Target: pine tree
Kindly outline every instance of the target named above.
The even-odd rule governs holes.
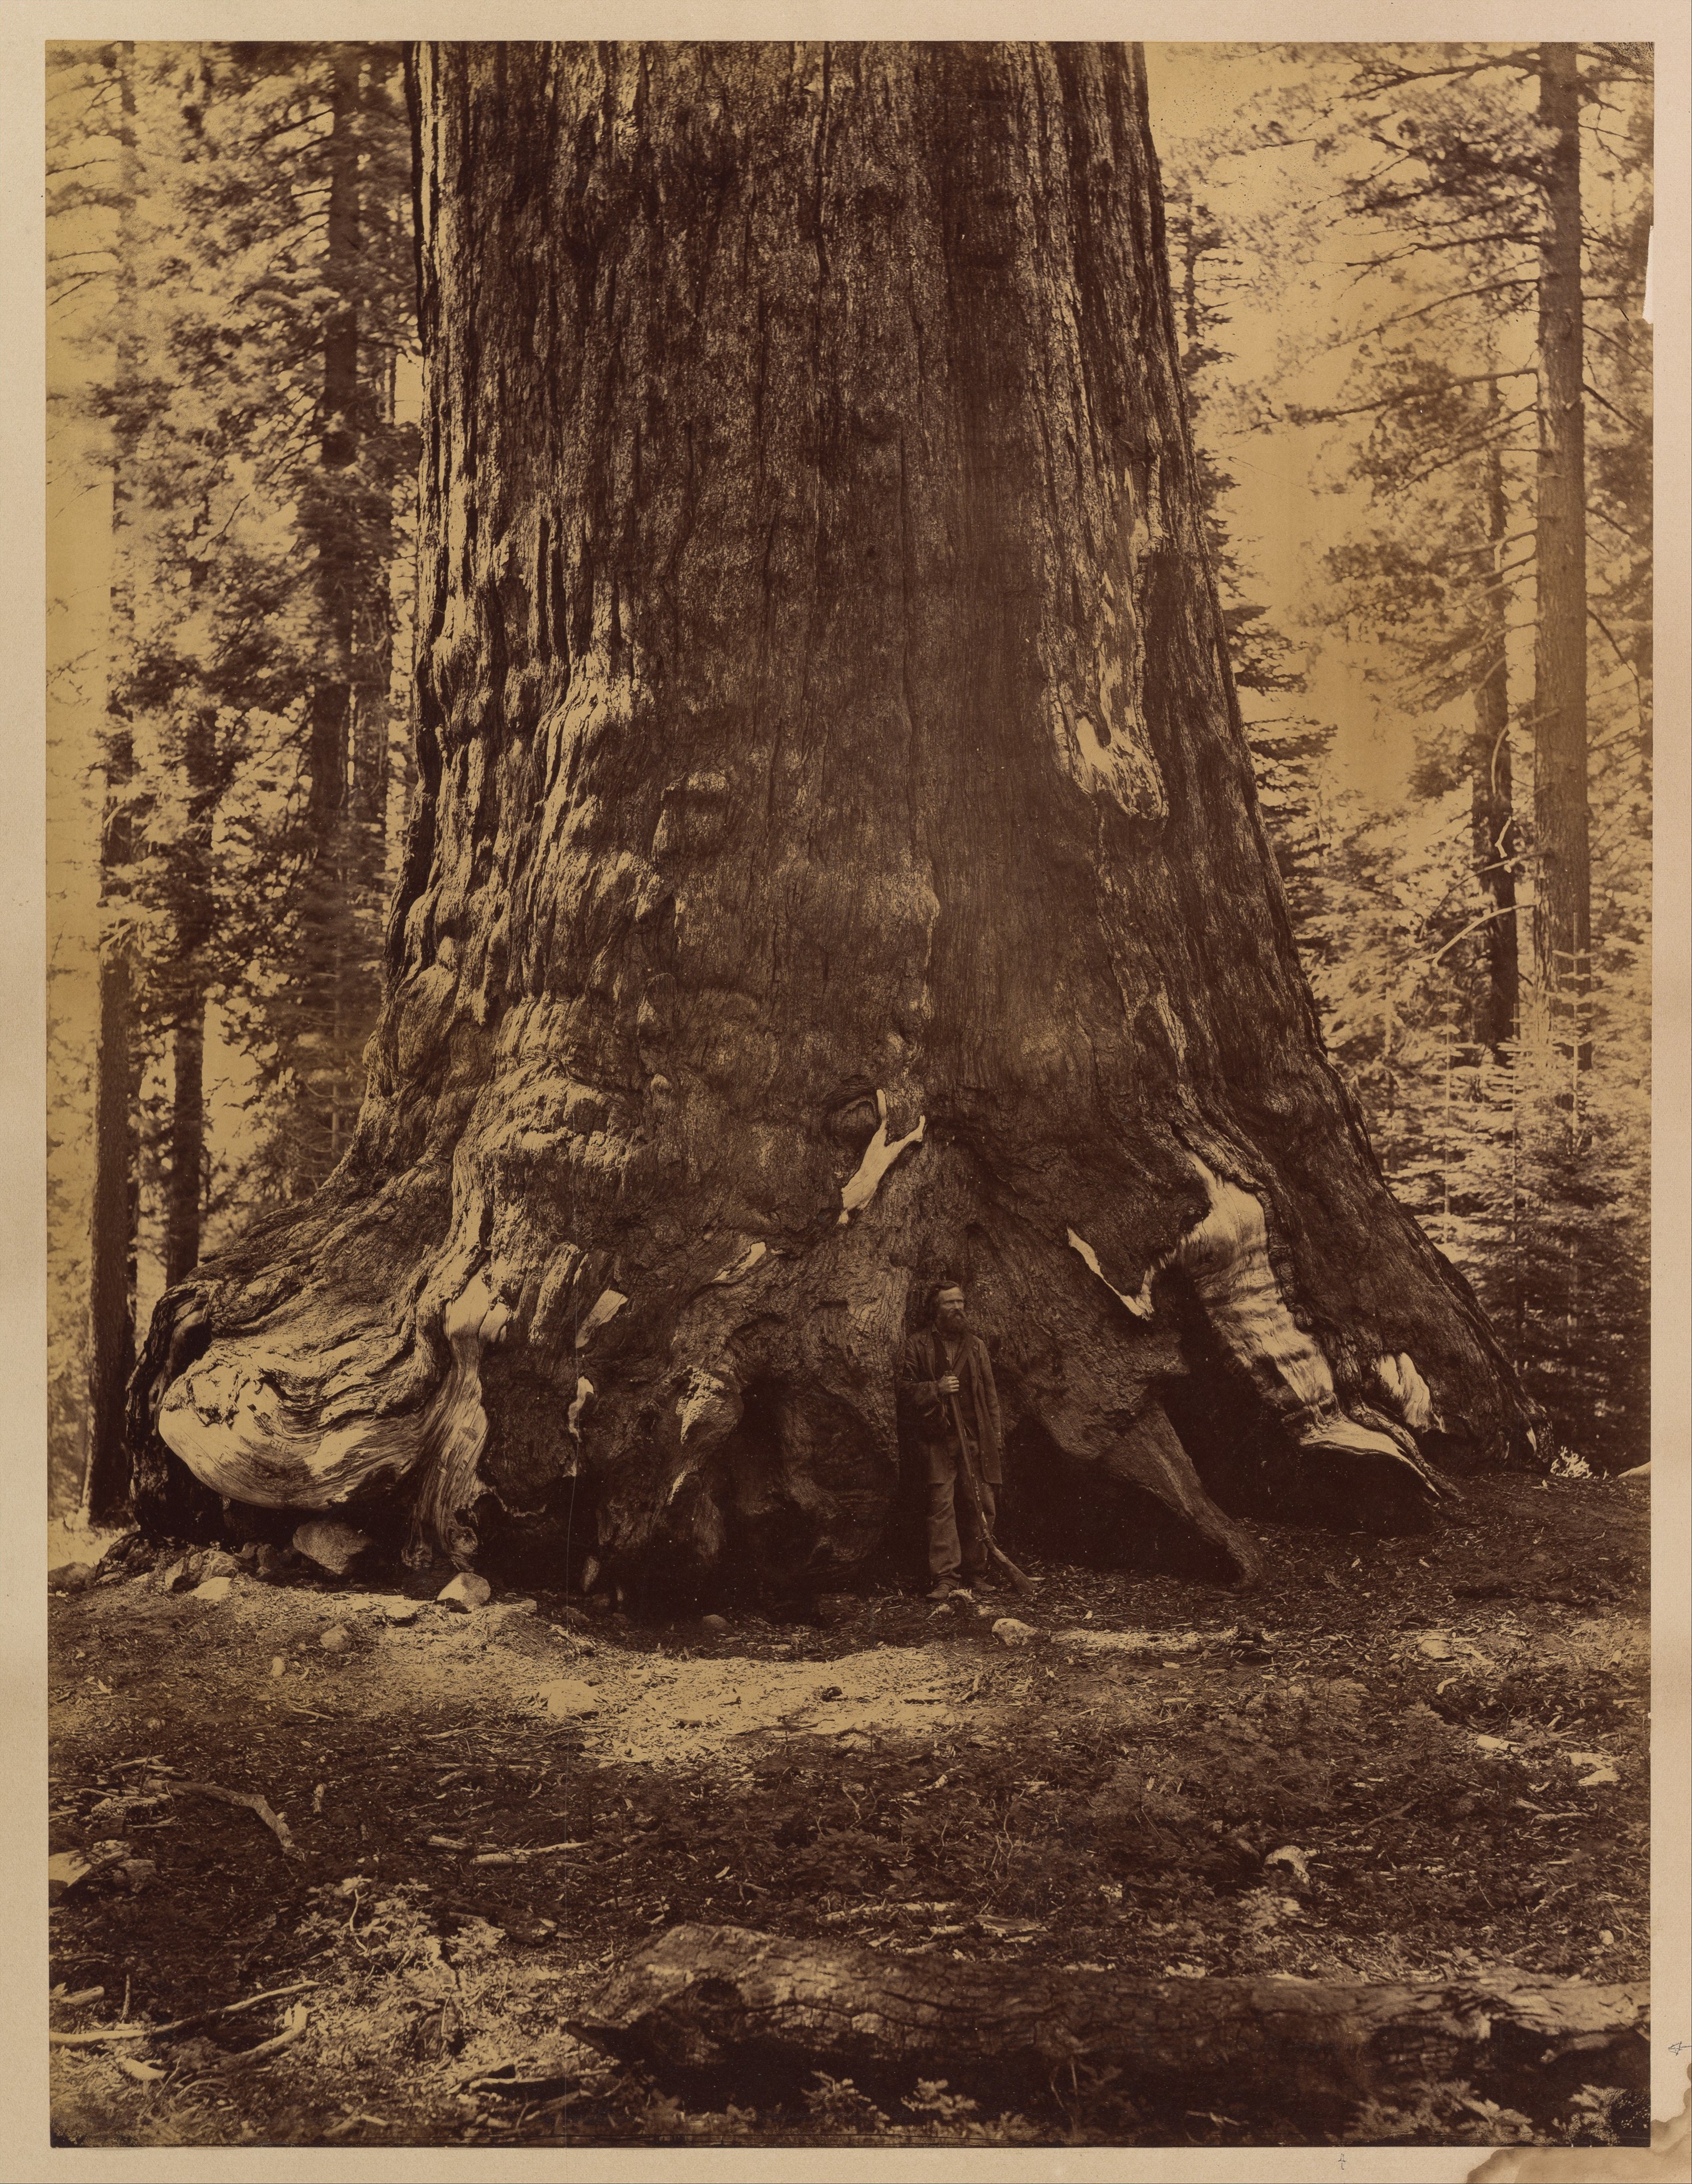
[[[178,1281],[198,1262],[208,1219],[229,1196],[296,1197],[331,1167],[361,1084],[362,1050],[374,1019],[389,819],[389,694],[415,432],[398,417],[413,287],[408,216],[409,152],[394,47],[147,46],[58,48],[58,146],[65,174],[52,210],[64,228],[98,213],[103,250],[54,256],[55,294],[82,311],[94,409],[105,421],[114,525],[103,870],[107,902],[96,1093],[91,1496],[105,1509],[120,1491],[125,1457],[112,1418],[126,1369],[137,1257]],[[209,1105],[234,1061],[253,1086],[245,1150],[210,1142]]]
[[[1418,738],[1411,811],[1350,800],[1336,807],[1330,855],[1300,930],[1333,1041],[1365,1100],[1389,1175],[1471,1278],[1567,1440],[1610,1462],[1642,1455],[1645,1115],[1639,1046],[1646,906],[1641,882],[1648,805],[1647,339],[1638,316],[1648,220],[1649,103],[1637,49],[1385,46],[1300,49],[1303,78],[1277,86],[1234,142],[1306,145],[1336,197],[1300,226],[1283,214],[1261,280],[1286,278],[1277,257],[1344,253],[1354,281],[1350,315],[1333,332],[1354,359],[1349,387],[1294,416],[1331,429],[1330,476],[1369,490],[1372,510],[1311,588],[1311,621],[1362,660]],[[1584,818],[1590,817],[1591,974],[1568,937],[1578,922]],[[1591,490],[1575,499],[1580,546],[1570,548],[1568,489],[1583,447],[1591,450]],[[1517,944],[1518,896],[1537,912],[1538,954]],[[1531,810],[1515,811],[1515,780],[1532,771]],[[1606,1178],[1595,1195],[1578,1185],[1583,1164]],[[1593,719],[1590,765],[1578,756],[1585,712]],[[1575,385],[1572,341],[1583,333],[1586,364]],[[1523,1008],[1524,965],[1545,1007]],[[1571,222],[1585,276],[1571,284]],[[1553,331],[1566,351],[1540,372]],[[1543,878],[1546,843],[1563,879]]]

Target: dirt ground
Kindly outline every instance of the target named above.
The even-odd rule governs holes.
[[[53,1847],[87,1864],[54,1909],[54,2033],[164,2024],[279,1989],[300,1991],[159,2036],[53,2048],[56,2142],[71,2146],[836,2142],[1251,2143],[1301,2136],[1296,2118],[1144,2114],[1110,2083],[1081,2081],[1015,2116],[932,2085],[882,2104],[827,2079],[773,2103],[697,2107],[573,2041],[559,2028],[615,1958],[683,1920],[1152,1976],[1256,1973],[1366,1981],[1443,1979],[1496,1963],[1595,1984],[1647,1972],[1648,1491],[1637,1481],[1475,1479],[1457,1521],[1413,1539],[1262,1527],[1266,1582],[1248,1595],[1173,1578],[1034,1564],[1036,1594],[939,1608],[905,1593],[823,1601],[810,1622],[639,1626],[560,1595],[499,1599],[470,1613],[433,1600],[445,1571],[413,1594],[312,1575],[267,1583],[244,1569],[200,1597],[194,1569],[131,1568],[53,1602]],[[1455,2086],[1355,2118],[1354,2141],[1509,2140],[1525,2127]],[[1574,2140],[1642,2137],[1627,2098],[1593,2088],[1559,2127]],[[208,1796],[192,1784],[257,1795],[279,1819]],[[993,1623],[1010,1613],[1035,1635],[1007,1646]]]

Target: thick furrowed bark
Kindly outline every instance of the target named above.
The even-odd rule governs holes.
[[[1229,1355],[1252,1380],[1296,1351],[1322,1384],[1303,1412],[1360,1472],[1414,1462],[1414,1443],[1371,1421],[1383,1359],[1411,1358],[1450,1433],[1500,1451],[1523,1422],[1520,1396],[1463,1287],[1390,1198],[1322,1049],[1256,809],[1199,534],[1138,68],[1116,47],[516,46],[425,48],[418,65],[424,325],[430,370],[418,677],[420,811],[392,927],[392,980],[354,1150],[312,1208],[168,1298],[137,1383],[155,1472],[179,1459],[233,1497],[311,1506],[398,1490],[419,1534],[464,1557],[502,1512],[536,1522],[585,1488],[606,1569],[761,1557],[787,1579],[838,1575],[871,1552],[899,1491],[893,1358],[933,1281],[965,1279],[1021,1446],[1157,1496],[1238,1570],[1250,1558],[1168,1429],[1157,1390],[1183,1364],[1159,1272],[1227,1185],[1258,1211],[1250,1267],[1277,1306]],[[170,1323],[187,1312],[206,1346],[171,1369]]]
[[[959,1962],[948,1954],[891,1957],[857,1948],[793,1942],[742,1929],[680,1926],[620,1969],[567,2028],[578,2036],[667,2074],[853,2074],[859,2085],[908,2086],[919,2076],[943,2075],[955,2091],[984,2089],[1004,2099],[1078,2064],[1116,2066],[1126,2090],[1157,2102],[1226,2098],[1258,2110],[1339,2118],[1361,2099],[1411,2102],[1420,2082],[1459,2078],[1539,2118],[1587,2082],[1641,2088],[1648,2082],[1648,1997],[1645,1987],[1537,1985],[1507,1972],[1447,1987],[1346,1986],[1268,1978],[1127,1981],[1105,1973]]]

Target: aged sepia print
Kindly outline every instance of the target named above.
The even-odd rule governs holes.
[[[1652,47],[1618,43],[313,43],[58,42],[47,49],[53,2119],[60,2147],[1631,2147],[1648,2140]]]

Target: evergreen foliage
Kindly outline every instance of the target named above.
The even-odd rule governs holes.
[[[56,47],[50,58],[50,303],[74,325],[81,384],[60,392],[104,427],[90,458],[106,465],[114,508],[103,830],[124,845],[103,861],[102,954],[126,967],[141,1293],[189,1272],[221,1218],[306,1196],[338,1159],[362,1092],[362,1050],[376,1015],[388,850],[409,785],[400,755],[416,443],[409,142],[397,47],[200,43]]]
[[[1208,174],[1210,248],[1263,232],[1251,162],[1264,148],[1308,147],[1311,198],[1273,220],[1278,250],[1255,259],[1256,294],[1289,293],[1297,271],[1339,252],[1348,277],[1340,314],[1292,340],[1253,388],[1235,379],[1236,415],[1326,429],[1321,482],[1361,503],[1358,518],[1305,593],[1302,635],[1361,661],[1415,749],[1404,791],[1305,788],[1329,820],[1311,883],[1293,904],[1333,1056],[1349,1076],[1394,1189],[1469,1279],[1563,1445],[1596,1466],[1624,1468],[1649,1455],[1649,329],[1641,316],[1649,207],[1650,70],[1639,47],[1578,48],[1585,362],[1589,763],[1592,916],[1590,977],[1573,1008],[1517,970],[1536,894],[1536,811],[1512,787],[1532,779],[1544,689],[1525,671],[1544,606],[1537,579],[1536,498],[1542,464],[1539,298],[1552,143],[1533,98],[1547,48],[1370,46],[1300,48],[1227,136],[1244,180],[1232,190]],[[1338,348],[1349,361],[1338,395],[1300,404],[1294,392],[1316,351]],[[1178,290],[1183,230],[1172,223]]]

